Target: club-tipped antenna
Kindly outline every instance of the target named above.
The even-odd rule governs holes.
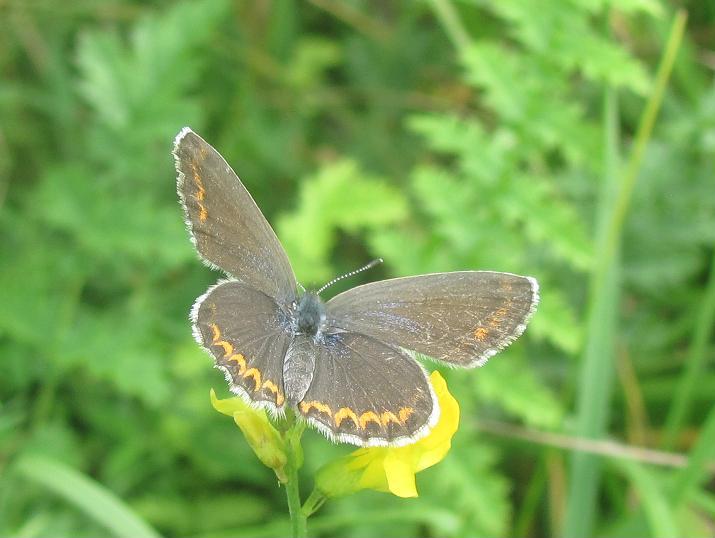
[[[341,280],[351,277],[359,273],[369,269],[385,261],[381,258],[377,258],[360,268],[356,270],[347,273],[333,279],[319,289],[316,293],[319,294],[327,288]]]

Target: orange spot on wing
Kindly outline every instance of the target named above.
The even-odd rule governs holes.
[[[343,420],[348,419],[352,420],[355,426],[358,427],[359,425],[359,421],[357,416],[353,410],[347,407],[343,407],[338,410],[335,415],[334,420],[337,427],[339,427]]]
[[[483,327],[479,327],[474,330],[474,338],[480,342],[483,342],[489,334],[489,330]]]
[[[199,188],[203,189],[203,185],[199,171],[197,162],[192,160],[191,163],[192,175],[195,183]]]
[[[402,425],[402,423],[398,417],[394,413],[390,411],[385,411],[380,414],[380,421],[383,426],[387,426],[391,421],[397,424]]]
[[[212,323],[208,325],[212,332],[212,341],[215,342],[220,338],[221,334],[219,327],[216,324]]]
[[[255,368],[248,368],[242,375],[243,378],[252,377],[255,385],[254,390],[255,391],[259,390],[261,386],[261,374],[259,370]]]
[[[313,400],[308,402],[300,402],[300,408],[303,413],[306,414],[313,408],[319,411],[328,415],[328,416],[332,416],[332,412],[330,408],[327,404]]]
[[[228,361],[232,361],[237,363],[239,367],[239,375],[243,375],[246,370],[246,362],[244,356],[241,354],[234,354],[226,359],[228,363]]]
[[[223,348],[224,352],[224,357],[228,357],[232,354],[234,349],[232,344],[231,343],[224,340],[219,340],[221,341],[217,341],[212,345],[218,346]]]
[[[404,424],[414,411],[414,409],[410,407],[404,407],[399,410],[398,415],[401,423]]]
[[[496,328],[500,326],[501,322],[502,321],[505,314],[505,310],[502,308],[498,310],[497,310],[490,320],[489,323],[491,327]]]
[[[276,384],[269,380],[265,380],[262,387],[268,390],[274,394],[276,399],[276,403],[279,407],[284,402],[284,397],[282,393],[279,389]]]
[[[492,328],[497,328],[501,325],[508,313],[508,310],[511,304],[511,301],[507,301],[507,302],[493,313],[490,317],[488,321],[488,325]]]
[[[397,414],[390,411],[385,411],[379,414],[373,411],[365,411],[359,417],[350,407],[342,407],[335,413],[333,418],[336,427],[340,427],[343,421],[347,419],[351,420],[357,429],[365,429],[370,422],[374,422],[380,426],[387,426],[391,421],[402,426],[405,422],[413,412],[413,409],[409,407],[404,407],[399,410]],[[323,403],[313,400],[314,401],[302,402],[298,405],[303,414],[307,414],[313,409],[332,416],[330,407]]]
[[[202,223],[207,219],[208,213],[206,208],[203,203],[203,201],[205,198],[205,189],[198,168],[197,163],[194,161],[191,162],[192,173],[193,179],[197,189],[195,196],[197,203],[199,207],[199,219]]]
[[[361,428],[364,430],[369,422],[375,422],[378,426],[382,426],[379,415],[372,411],[366,411],[360,415],[359,422]]]

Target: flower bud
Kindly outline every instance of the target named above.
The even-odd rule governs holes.
[[[274,470],[280,482],[286,482],[285,467],[287,460],[285,444],[276,428],[272,425],[264,410],[253,408],[239,397],[233,397],[219,400],[212,388],[210,394],[212,406],[221,413],[232,417],[256,455],[263,464]]]

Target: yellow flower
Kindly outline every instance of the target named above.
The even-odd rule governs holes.
[[[286,481],[285,467],[287,460],[285,443],[276,429],[271,423],[263,410],[254,409],[239,397],[235,397],[219,400],[212,388],[210,394],[212,406],[221,413],[232,417],[237,425],[241,430],[252,449],[263,464],[274,470],[281,483]]]
[[[445,381],[436,370],[430,377],[441,409],[439,421],[427,436],[410,445],[399,447],[378,447],[358,449],[347,456],[331,462],[319,470],[316,479],[316,489],[327,497],[341,496],[363,489],[373,489],[384,492],[389,492],[400,497],[414,497],[418,496],[414,474],[443,460],[451,446],[451,439],[458,427],[459,419],[459,407],[457,402],[449,392]]]

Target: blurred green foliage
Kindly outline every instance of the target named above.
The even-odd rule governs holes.
[[[625,161],[668,34],[675,6],[658,0],[470,1],[377,2],[340,0],[231,2],[227,0],[50,2],[0,2],[0,536],[154,535],[205,537],[286,535],[285,496],[234,429],[209,407],[209,387],[226,392],[224,381],[191,338],[187,314],[192,301],[220,276],[200,265],[186,235],[176,195],[170,145],[179,128],[190,124],[231,162],[283,240],[302,284],[319,284],[380,255],[387,263],[362,279],[461,269],[492,269],[537,276],[542,285],[542,303],[525,337],[478,372],[450,371],[447,379],[462,408],[462,424],[448,459],[419,476],[420,498],[407,501],[372,492],[329,503],[310,522],[315,536],[552,536],[562,534],[565,519],[583,516],[569,502],[569,454],[549,443],[526,443],[484,426],[509,421],[540,431],[574,434],[584,346],[590,274],[598,257],[595,224],[604,204],[599,192],[608,172],[608,143]],[[710,487],[715,431],[712,327],[715,308],[715,87],[713,83],[715,10],[710,3],[691,1],[688,28],[641,171],[621,240],[619,303],[601,322],[615,325],[614,346],[602,359],[613,369],[606,437],[644,447],[667,447],[691,456],[684,470],[607,457],[594,501],[595,524],[584,533],[610,536],[709,536],[715,523],[715,495]],[[350,449],[307,434],[305,478],[330,458]],[[605,117],[606,95],[617,96],[617,141]]]

